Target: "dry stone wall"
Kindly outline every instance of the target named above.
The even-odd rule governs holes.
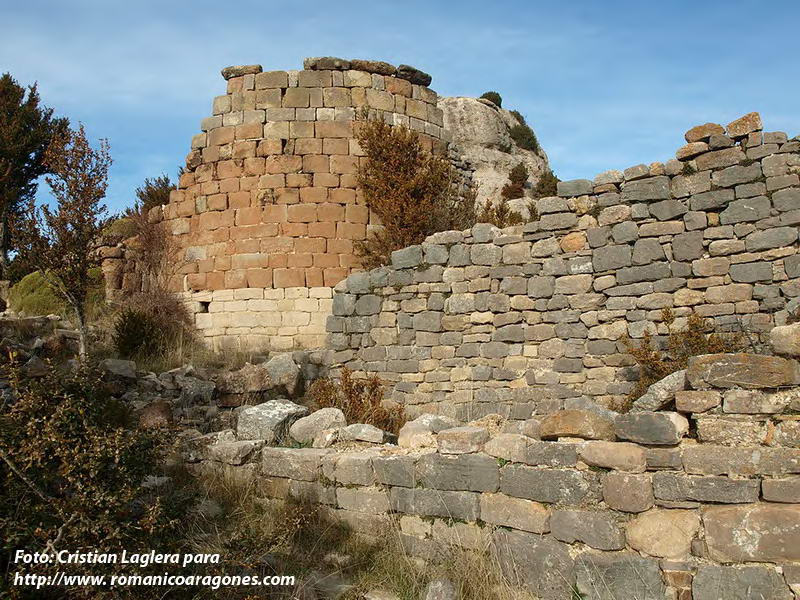
[[[468,230],[437,233],[420,245],[394,252],[391,266],[351,275],[337,286],[327,327],[333,363],[361,372],[373,372],[392,383],[394,399],[406,404],[411,414],[436,411],[462,419],[493,413],[524,420],[534,412],[581,401],[585,396],[611,407],[623,401],[638,376],[621,340],[627,335],[635,342],[648,332],[658,337],[668,333],[661,309],[672,308],[677,328],[683,327],[690,311],[714,321],[718,330],[746,331],[751,340],[785,320],[800,305],[800,142],[779,132],[763,132],[760,117],[754,112],[726,126],[707,124],[691,129],[675,160],[602,173],[593,180],[560,182],[557,196],[538,200],[539,221],[501,231],[485,223]]]
[[[749,599],[792,600],[800,590],[800,424],[800,366],[795,360],[743,354],[702,356],[691,361],[682,388],[669,395],[677,409],[614,414],[595,406],[589,410],[557,410],[520,423],[489,419],[464,425],[442,416],[426,415],[403,426],[398,444],[301,448],[265,447],[263,442],[217,434],[208,448],[196,453],[197,469],[225,473],[254,484],[262,495],[283,500],[293,498],[318,503],[361,533],[374,536],[396,528],[409,553],[430,561],[445,559],[453,546],[495,553],[507,577],[543,600],[616,600],[632,598],[639,600],[718,600]],[[321,435],[316,442],[337,437]]]
[[[332,288],[357,266],[353,243],[363,240],[375,221],[356,190],[356,170],[364,155],[353,135],[358,110],[367,109],[371,115],[419,132],[424,146],[444,150],[448,137],[435,92],[428,88],[431,77],[415,68],[378,62],[323,58],[306,60],[302,71],[263,71],[260,65],[230,67],[223,70],[228,92],[214,99],[212,115],[202,121],[201,132],[194,137],[178,190],[172,193],[169,204],[154,210],[152,219],[165,221],[179,249],[178,270],[171,289],[184,294],[195,315],[197,328],[214,346],[241,345],[265,349],[318,348],[325,344],[325,319],[330,313]],[[135,264],[124,265],[119,251],[108,251],[110,281],[123,290],[139,289]]]

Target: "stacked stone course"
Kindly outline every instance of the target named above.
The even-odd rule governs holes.
[[[171,195],[169,204],[153,210],[150,217],[166,223],[179,249],[179,273],[172,283],[172,290],[182,293],[194,312],[198,331],[216,346],[237,345],[276,350],[322,347],[325,339],[325,317],[330,314],[331,288],[358,266],[353,247],[376,223],[356,188],[356,171],[364,156],[354,136],[359,110],[419,132],[424,146],[444,152],[448,138],[436,93],[428,88],[430,76],[408,65],[395,66],[375,61],[351,61],[326,57],[305,60],[304,71],[263,71],[259,64],[223,68],[228,93],[214,98],[212,115],[201,122],[202,132],[194,136],[179,187]],[[135,267],[118,248],[107,252],[110,287],[130,291],[141,287]]]
[[[713,320],[717,330],[746,331],[751,339],[785,321],[800,303],[800,141],[780,132],[763,132],[760,117],[754,112],[723,127],[711,123],[691,129],[675,160],[602,173],[594,179],[560,182],[557,196],[538,200],[539,221],[501,231],[484,223],[466,231],[437,233],[420,245],[394,252],[391,266],[351,275],[337,286],[327,327],[333,362],[360,372],[374,372],[393,384],[393,398],[407,405],[411,413],[441,412],[463,419],[495,413],[522,420],[538,411],[578,404],[587,396],[611,407],[624,399],[638,375],[622,341],[627,336],[635,342],[648,333],[661,337],[668,332],[661,310],[669,307],[677,318],[673,327],[682,328],[690,311]]]
[[[558,410],[527,421],[457,426],[447,418],[428,416],[407,424],[400,432],[399,447],[387,445],[354,449],[261,447],[244,462],[234,448],[253,450],[254,441],[224,442],[211,446],[199,468],[243,478],[267,497],[283,500],[294,498],[319,504],[361,533],[373,536],[397,527],[402,542],[410,554],[432,561],[444,559],[453,546],[495,552],[507,577],[543,600],[572,600],[576,591],[588,599],[690,600],[751,599],[792,600],[800,590],[800,408],[800,366],[795,360],[744,354],[704,356],[692,359],[684,376],[687,384],[670,396],[678,410],[642,411],[616,415],[595,406],[587,410]],[[707,438],[705,423],[737,420],[742,426],[721,428]],[[741,429],[765,430],[765,422],[774,435],[738,436]]]

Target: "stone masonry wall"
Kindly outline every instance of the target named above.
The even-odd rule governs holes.
[[[169,204],[153,211],[150,218],[166,222],[179,248],[179,270],[171,288],[183,294],[195,314],[197,330],[215,346],[238,345],[278,350],[322,347],[325,339],[325,319],[330,313],[332,287],[357,267],[353,243],[364,238],[375,222],[356,189],[356,169],[364,155],[353,135],[358,110],[367,109],[371,115],[418,131],[426,147],[444,150],[448,137],[428,75],[405,65],[397,67],[381,62],[322,58],[305,60],[303,71],[263,71],[260,65],[229,67],[221,72],[227,81],[227,93],[214,99],[212,115],[201,122],[201,132],[194,137],[178,189],[171,196]],[[140,287],[134,264],[120,272],[122,257],[112,250],[106,272],[119,271],[111,280],[124,291]]]
[[[539,221],[501,231],[489,225],[435,234],[423,244],[394,252],[391,266],[351,275],[337,286],[327,327],[333,363],[361,372],[374,372],[393,384],[393,398],[406,404],[410,413],[440,412],[464,419],[494,413],[525,420],[543,403],[549,407],[584,395],[612,407],[625,398],[638,376],[621,340],[626,336],[638,341],[647,331],[659,337],[667,333],[661,309],[671,308],[680,329],[691,311],[714,320],[717,330],[746,330],[753,341],[776,324],[782,324],[800,302],[800,142],[781,133],[763,133],[760,117],[755,112],[727,125],[704,124],[690,130],[675,160],[602,173],[593,180],[560,182],[557,196],[538,200]]]
[[[595,407],[590,410],[559,410],[521,423],[489,421],[460,426],[443,417],[425,416],[400,430],[399,447],[387,444],[344,449],[264,447],[264,440],[225,441],[220,433],[196,456],[201,470],[220,471],[254,484],[260,494],[277,499],[295,498],[318,503],[362,534],[384,536],[395,528],[409,553],[431,561],[444,558],[453,546],[495,553],[506,576],[542,600],[621,600],[792,600],[800,590],[800,427],[800,366],[794,360],[754,355],[709,355],[691,360],[685,382],[670,398],[677,410],[615,414]],[[728,422],[739,426],[709,426]]]

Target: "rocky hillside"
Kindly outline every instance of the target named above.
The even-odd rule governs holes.
[[[529,184],[533,186],[541,175],[550,170],[547,154],[540,148],[536,151],[526,150],[518,146],[512,138],[510,131],[514,126],[524,125],[511,111],[498,107],[489,100],[464,97],[439,98],[438,105],[444,112],[444,126],[452,132],[453,142],[457,147],[462,159],[474,167],[473,181],[477,190],[477,200],[482,203],[487,199],[498,199],[503,186],[508,182],[508,176],[512,168],[522,162],[529,172]]]

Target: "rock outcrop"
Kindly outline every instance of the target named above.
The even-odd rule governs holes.
[[[509,132],[512,127],[520,124],[517,118],[509,111],[498,107],[488,100],[465,97],[439,98],[437,106],[443,111],[445,128],[451,132],[452,140],[462,159],[475,169],[472,178],[477,191],[477,200],[482,203],[487,199],[497,200],[503,187],[508,181],[508,176],[512,168],[520,163],[524,164],[528,171],[530,185],[535,184],[539,177],[550,169],[546,154],[540,149],[536,152],[522,149],[515,144]]]

